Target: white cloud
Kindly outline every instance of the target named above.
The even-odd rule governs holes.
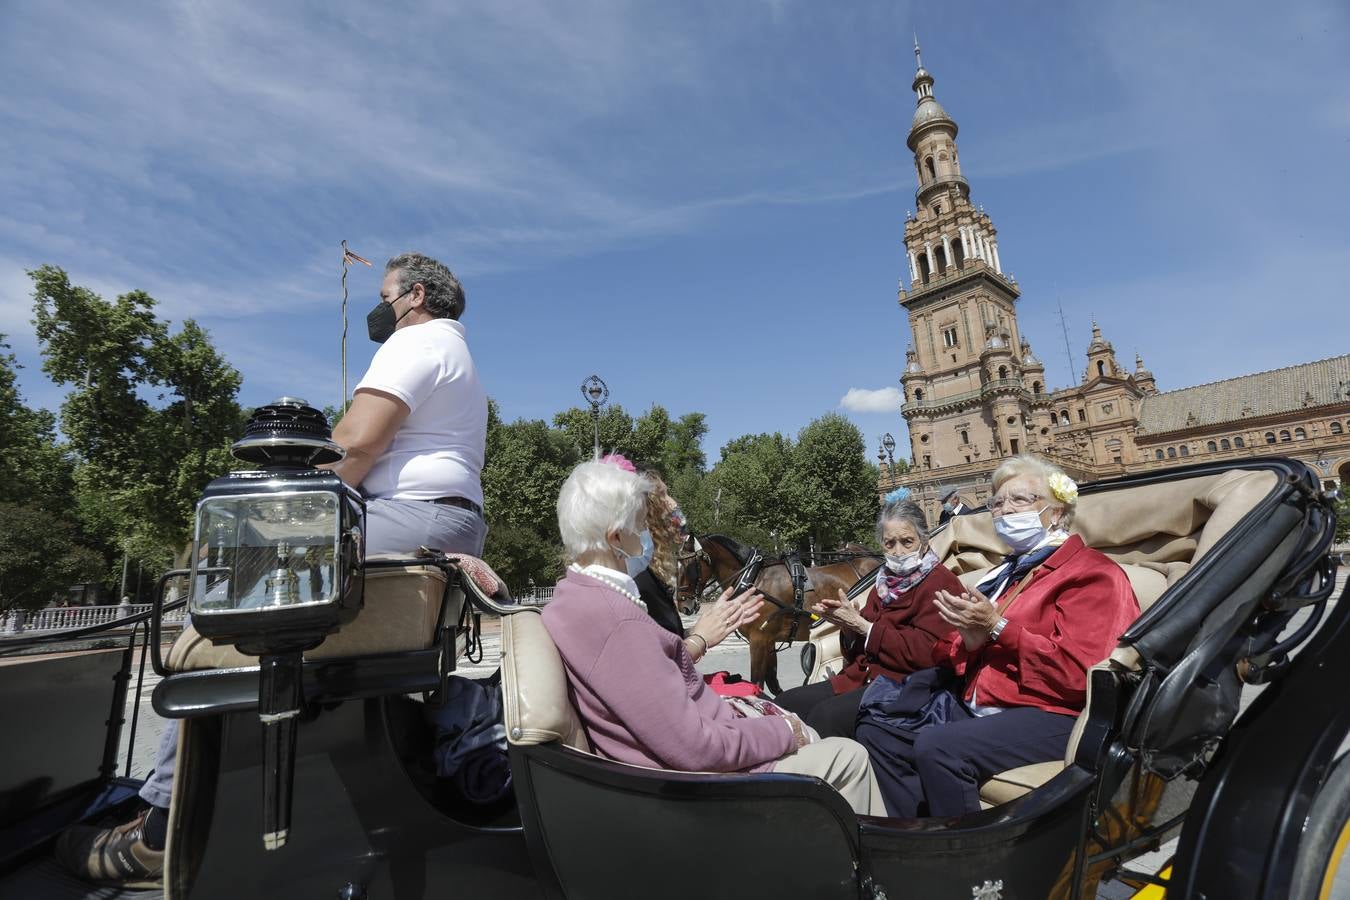
[[[888,387],[879,389],[850,388],[840,401],[840,405],[849,411],[863,413],[898,413],[904,398],[898,388]]]

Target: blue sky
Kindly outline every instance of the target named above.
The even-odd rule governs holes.
[[[378,262],[403,249],[420,249],[446,261],[466,283],[468,335],[484,381],[507,417],[545,417],[578,401],[581,379],[598,372],[625,408],[707,412],[709,455],[740,433],[795,430],[826,411],[841,410],[861,426],[871,449],[885,430],[908,446],[894,394],[909,334],[894,291],[905,266],[900,237],[915,185],[905,139],[914,106],[912,35],[917,28],[939,100],[958,123],[963,172],[998,229],[1001,261],[1023,288],[1019,320],[1057,387],[1079,376],[1094,314],[1128,368],[1139,350],[1165,390],[1350,351],[1350,233],[1350,9],[1344,2],[1004,4],[735,0],[659,3],[528,0],[379,4],[339,1],[320,3],[221,2],[10,4],[0,36],[0,162],[0,323],[21,363],[28,402],[56,409],[61,393],[41,377],[25,270],[51,262],[108,297],[138,287],[156,296],[167,319],[197,318],[244,376],[242,402],[253,405],[289,392],[323,405],[339,401],[339,240]],[[371,357],[362,319],[378,294],[379,268],[352,271],[351,383]],[[1056,304],[1064,306],[1075,360],[1067,365]]]

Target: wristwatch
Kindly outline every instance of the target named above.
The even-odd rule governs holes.
[[[989,633],[989,638],[990,642],[996,642],[1008,624],[1008,620],[1004,617],[1000,617]]]

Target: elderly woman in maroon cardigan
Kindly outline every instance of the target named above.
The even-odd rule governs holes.
[[[909,490],[900,487],[886,496],[875,529],[887,561],[877,572],[875,583],[859,610],[842,595],[837,599],[825,598],[812,610],[838,624],[847,666],[829,680],[785,691],[774,699],[779,705],[798,713],[823,736],[852,737],[860,703],[866,686],[881,674],[899,682],[912,672],[933,666],[933,644],[954,631],[941,615],[933,600],[939,591],[960,592],[961,583],[947,568],[941,566],[927,539],[927,521],[920,507],[909,499]]]
[[[644,567],[645,499],[652,486],[648,478],[603,461],[579,464],[564,484],[558,500],[559,527],[570,566],[543,613],[543,622],[565,665],[570,696],[593,749],[606,757],[634,765],[686,771],[725,772],[789,772],[817,776],[832,786],[860,814],[880,814],[883,805],[864,749],[852,740],[820,737],[791,713],[743,716],[706,686],[694,660],[733,629],[756,619],[763,600],[752,591],[719,599],[718,628],[709,640],[698,632],[683,640],[651,619],[632,576]]]
[[[1063,758],[1075,719],[1086,702],[1086,670],[1109,655],[1121,634],[1139,614],[1139,606],[1125,572],[1114,562],[1067,531],[1077,499],[1077,486],[1060,469],[1029,454],[1006,460],[993,474],[994,495],[989,502],[995,530],[1011,552],[972,590],[939,591],[934,601],[943,619],[957,631],[934,651],[941,665],[865,698],[856,735],[868,749],[890,816],[957,816],[979,810],[979,783],[1006,769]]]

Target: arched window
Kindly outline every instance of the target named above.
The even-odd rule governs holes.
[[[1059,424],[1065,426],[1069,425],[1069,416],[1067,410],[1061,410],[1059,413]]]
[[[1206,446],[1208,452],[1216,452],[1218,448],[1218,444],[1212,440],[1208,441]]]
[[[1279,433],[1280,442],[1287,442],[1291,441],[1291,436],[1289,430],[1281,430]]]
[[[1104,361],[1099,360],[1097,363],[1098,375],[1105,378],[1106,372],[1105,365]]]
[[[926,157],[924,162],[929,179],[932,180],[935,176],[935,166],[933,156]]]
[[[1156,459],[1161,460],[1164,458],[1164,452],[1162,449],[1158,449],[1155,451]]]
[[[1001,381],[1008,377],[1008,370],[1006,366],[1000,366],[998,370],[998,377]]]
[[[1335,434],[1342,434],[1343,430],[1342,425],[1338,422],[1331,422],[1329,428],[1330,433]]]
[[[1185,445],[1180,446],[1180,457],[1189,457],[1189,452],[1188,447]]]
[[[1297,440],[1303,440],[1307,438],[1307,434],[1304,428],[1299,427],[1295,429],[1294,434],[1294,438]]]
[[[1032,387],[1033,393],[1038,394],[1042,393],[1042,383],[1038,381],[1034,381]]]
[[[1264,436],[1267,444],[1272,444],[1276,443],[1276,437],[1274,432],[1266,432]]]
[[[918,255],[919,268],[921,280],[925,284],[929,283],[931,274],[927,253],[923,253]]]
[[[919,402],[923,400],[923,393],[922,389],[915,389],[914,393],[915,401]]]
[[[1168,458],[1175,458],[1177,454],[1176,453],[1176,449],[1170,446],[1167,450],[1167,454]]]
[[[1239,436],[1234,438],[1234,443],[1235,447],[1240,448],[1245,448],[1245,440],[1243,437]]]
[[[962,430],[960,434],[961,436],[961,443],[964,445],[970,444],[967,430]]]
[[[1220,445],[1220,449],[1226,451],[1231,449],[1231,445],[1229,439],[1221,439]]]

